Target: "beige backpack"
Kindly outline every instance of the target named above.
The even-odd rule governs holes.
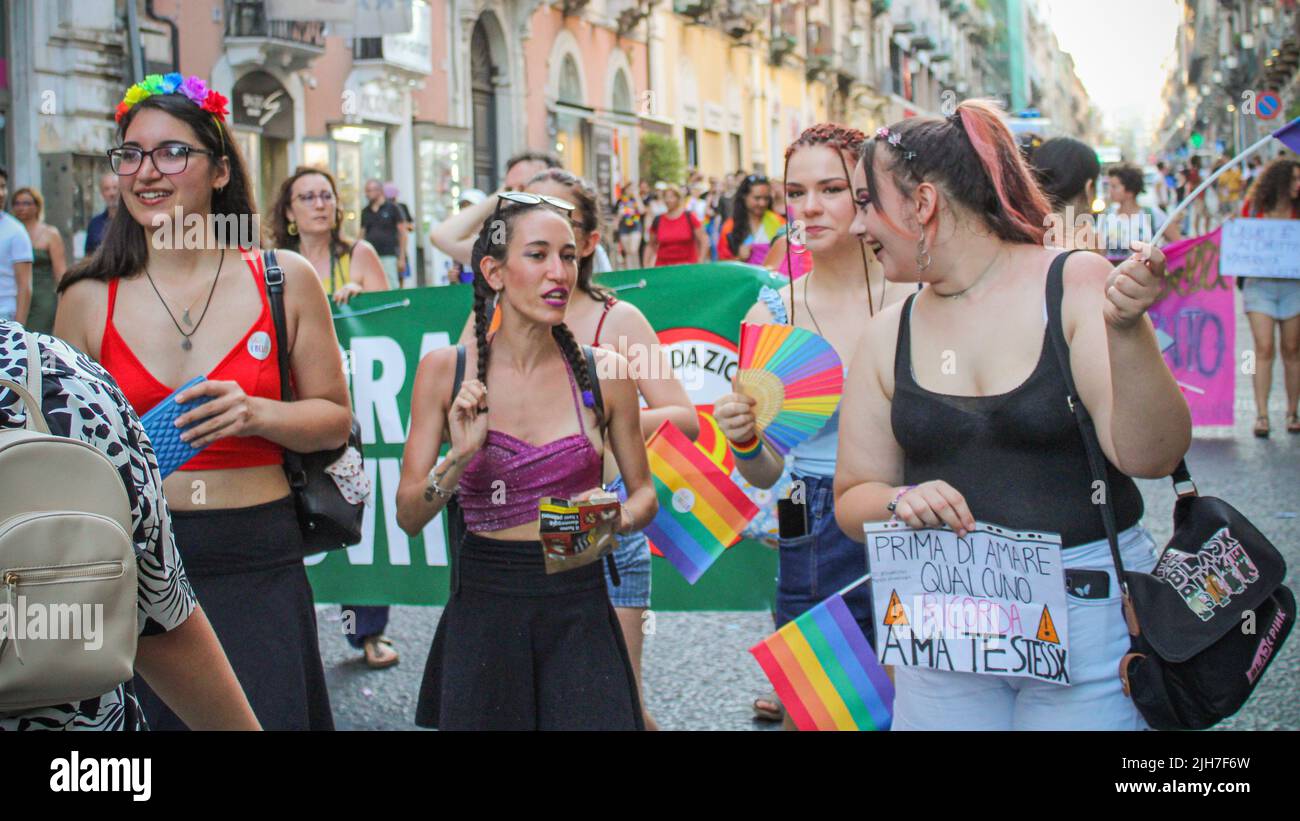
[[[0,712],[14,712],[96,698],[131,678],[137,642],[137,575],[129,500],[118,471],[104,454],[82,441],[50,434],[41,410],[41,370],[35,336],[27,334],[27,386],[0,379],[0,387],[16,393],[26,407],[26,429],[0,429]]]

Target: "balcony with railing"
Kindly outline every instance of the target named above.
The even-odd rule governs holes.
[[[757,30],[766,16],[766,10],[753,0],[724,0],[719,13],[719,21],[722,28],[733,39],[742,40]]]
[[[829,24],[818,21],[809,21],[806,27],[807,46],[806,73],[810,79],[822,76],[831,68],[834,60],[834,43]]]
[[[800,8],[791,4],[783,4],[773,20],[773,28],[770,40],[769,53],[770,62],[774,65],[779,66],[784,62],[784,58],[798,50],[799,39],[796,33],[800,30]]]
[[[225,10],[226,27],[224,33],[228,59],[233,66],[249,63],[273,64],[288,72],[304,69],[325,52],[325,24],[321,21],[267,20],[264,0],[227,0]]]

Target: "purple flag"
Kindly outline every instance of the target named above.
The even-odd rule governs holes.
[[[1300,153],[1300,116],[1281,128],[1273,132],[1272,136],[1280,141],[1294,152]]]

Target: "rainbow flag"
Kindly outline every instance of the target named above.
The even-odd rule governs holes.
[[[750,649],[772,684],[795,725],[801,730],[887,730],[891,724],[894,688],[840,594],[835,594],[789,623]]]
[[[726,548],[738,541],[745,525],[758,513],[758,509],[720,467],[699,447],[670,422],[664,421],[647,443],[649,463],[659,504],[657,516],[644,531],[653,544],[692,585],[707,570]]]

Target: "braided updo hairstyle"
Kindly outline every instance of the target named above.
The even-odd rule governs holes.
[[[863,132],[853,127],[831,122],[825,122],[811,126],[803,131],[797,139],[786,148],[784,155],[784,169],[781,182],[784,186],[788,176],[789,160],[798,149],[816,146],[825,146],[835,150],[841,161],[846,183],[852,189],[852,180],[846,155],[856,161],[868,139]],[[787,230],[785,252],[785,266],[791,285],[791,300],[790,325],[794,323],[795,296],[793,282],[793,267],[790,262],[791,244],[789,230],[792,224],[789,200],[786,196],[785,215]],[[861,249],[864,275],[870,277],[864,243]],[[875,309],[873,296],[868,286],[869,314],[874,315]]]
[[[507,202],[501,209],[487,218],[481,227],[473,247],[471,262],[474,274],[473,285],[473,308],[478,380],[486,386],[490,349],[488,331],[495,292],[488,283],[482,271],[482,261],[489,256],[505,265],[516,219],[534,209],[550,207],[543,205],[524,205]],[[600,429],[605,427],[604,410],[595,400],[585,355],[567,325],[562,322],[552,327],[552,335],[571,370],[582,394],[583,404],[594,411]]]

